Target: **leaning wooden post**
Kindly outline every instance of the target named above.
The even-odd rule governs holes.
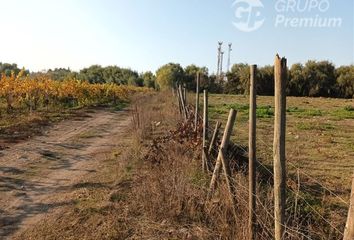
[[[216,143],[218,137],[220,126],[221,128],[221,123],[217,121],[216,124],[213,134],[212,138],[209,144],[209,148],[207,154],[207,161],[208,169],[213,170],[212,162],[210,161],[210,157],[212,153],[212,151]]]
[[[218,137],[219,132],[221,125],[221,123],[217,121],[216,124],[213,134],[213,135],[210,142],[209,147],[208,154],[210,155],[212,153],[213,147],[214,147]]]
[[[256,162],[256,75],[257,65],[250,65],[250,99],[249,122],[249,239],[252,240],[256,239],[256,167],[257,169]]]
[[[198,119],[199,105],[199,92],[200,76],[200,72],[197,73],[196,82],[196,95],[195,112],[195,132],[197,132],[198,123]]]
[[[206,156],[207,151],[207,147],[206,142],[208,138],[208,90],[204,90],[204,96],[203,94],[204,99],[203,110],[203,141],[202,162],[203,171],[207,171],[208,170],[207,159],[207,154]]]
[[[185,85],[184,84],[183,91],[183,97],[186,108],[187,106],[187,89]]]
[[[180,92],[181,87],[182,86],[178,85],[176,91],[177,89],[177,95],[180,105],[181,111],[181,113],[184,117],[184,111],[183,107],[182,100]]]
[[[273,152],[274,164],[274,203],[275,225],[275,240],[279,240],[284,239],[285,229],[285,215],[286,193],[286,175],[285,142],[286,120],[286,94],[287,72],[287,60],[284,58],[280,58],[278,54],[275,59],[274,69],[275,83],[275,109],[274,132]]]
[[[352,186],[351,193],[350,204],[347,221],[344,233],[344,237],[343,240],[353,240],[354,238],[354,175],[353,173]]]
[[[187,120],[188,116],[186,107],[183,97],[182,87],[183,86],[179,85],[178,94],[181,104],[182,112],[185,120]]]
[[[179,107],[179,111],[182,116],[184,115],[183,111],[184,111],[182,108],[182,104],[181,99],[179,93],[179,86],[176,86],[176,96],[178,101]]]
[[[232,133],[233,127],[235,123],[237,112],[233,109],[231,109],[229,115],[227,123],[225,128],[223,137],[220,148],[226,151],[228,147],[230,138]],[[222,162],[222,158],[221,154],[225,153],[226,152],[220,151],[219,152],[215,166],[210,184],[209,189],[208,199],[210,199],[215,189],[216,183],[218,179],[220,173],[220,169]]]
[[[228,159],[225,157],[226,150],[222,148],[220,148],[219,153],[220,151],[220,156],[223,167],[225,178],[229,193],[230,199],[232,204],[233,214],[236,222],[237,219],[236,208],[236,193],[235,186],[232,182],[232,174]]]

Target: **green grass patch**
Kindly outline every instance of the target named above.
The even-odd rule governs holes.
[[[306,111],[303,109],[301,109],[297,107],[290,107],[285,110],[289,113],[300,113]]]
[[[300,117],[308,117],[319,116],[323,116],[324,114],[321,110],[317,109],[304,109],[297,107],[288,107],[286,111],[291,115],[294,115]]]
[[[236,110],[240,112],[245,112],[249,110],[249,104],[224,104],[225,107],[226,105],[229,109],[231,108]]]
[[[234,109],[236,110],[243,115],[248,115],[249,113],[249,105],[247,104],[225,104],[227,103],[220,105],[212,105],[208,108],[213,115],[218,114],[222,115],[228,113],[230,109]],[[257,107],[256,114],[258,118],[270,118],[274,115],[274,111],[271,106],[267,105],[260,105],[258,106]]]
[[[332,130],[336,128],[331,124],[327,123],[315,123],[301,122],[296,124],[296,128],[299,130],[317,130],[321,131]]]
[[[342,109],[338,109],[330,112],[330,115],[336,120],[350,119],[354,119],[354,107],[350,106],[346,106]]]
[[[297,115],[300,117],[308,117],[323,116],[323,112],[321,110],[317,109],[307,109],[301,112],[297,112]]]
[[[354,112],[354,106],[348,105],[344,107],[344,109],[345,111]]]
[[[274,116],[274,110],[270,107],[272,106],[261,106],[257,107],[256,113],[256,117],[259,118],[270,118]]]
[[[120,111],[127,107],[129,104],[128,102],[124,101],[116,103],[113,107],[115,111]]]
[[[225,108],[221,106],[209,106],[209,109],[210,113],[219,114],[227,114],[228,112],[227,108]]]

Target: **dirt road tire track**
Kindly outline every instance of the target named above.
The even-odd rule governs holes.
[[[38,136],[24,142],[15,144],[4,150],[0,151],[0,239],[7,239],[33,225],[46,215],[59,210],[63,206],[70,204],[70,200],[66,200],[60,197],[74,185],[78,184],[81,176],[95,172],[100,161],[108,157],[116,146],[120,137],[124,135],[131,121],[128,111],[113,112],[106,109],[98,109],[87,112],[88,116],[83,118],[63,121],[48,129],[43,136]]]

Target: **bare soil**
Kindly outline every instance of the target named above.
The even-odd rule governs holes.
[[[34,226],[37,222],[67,206],[75,203],[68,193],[72,189],[84,185],[83,177],[95,173],[102,163],[122,141],[122,137],[126,136],[127,128],[131,120],[129,113],[125,111],[113,111],[102,109],[86,110],[86,114],[72,119],[68,119],[46,128],[42,135],[17,143],[10,144],[5,148],[0,149],[0,239],[9,239]]]

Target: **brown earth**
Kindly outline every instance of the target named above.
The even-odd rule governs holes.
[[[131,118],[127,111],[116,112],[105,109],[87,110],[85,115],[72,119],[68,119],[47,128],[43,134],[19,143],[12,144],[0,150],[0,239],[9,239],[34,226],[37,222],[69,205],[74,204],[74,200],[69,198],[71,189],[79,188],[88,183],[82,181],[83,177],[95,173],[105,159],[112,154],[112,150],[124,141]]]

